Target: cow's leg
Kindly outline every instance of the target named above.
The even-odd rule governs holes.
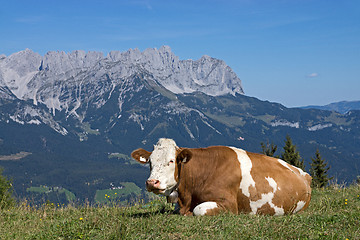
[[[195,216],[212,215],[216,215],[221,210],[216,202],[212,202],[208,201],[210,202],[204,202],[198,205],[194,208],[193,213]]]
[[[179,212],[181,214],[179,215],[190,216],[194,214],[190,211],[191,205],[191,200],[192,198],[190,193],[186,192],[184,194],[180,194],[178,199],[178,203],[180,208]],[[179,192],[182,193],[182,191]]]
[[[231,212],[235,214],[239,213],[238,212],[238,208],[236,198],[232,197],[229,194],[227,198],[222,198],[217,201],[210,201],[204,202],[198,205],[193,209],[193,213],[195,216],[210,215],[216,215],[220,213],[221,212]]]
[[[190,207],[187,206],[183,207],[180,206],[180,210],[179,211],[180,215],[188,216],[192,216],[194,214],[190,211]]]

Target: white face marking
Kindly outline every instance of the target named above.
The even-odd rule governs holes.
[[[175,166],[176,144],[174,140],[170,139],[161,138],[155,146],[154,145],[154,150],[150,156],[151,167],[152,167],[149,179],[159,180],[160,184],[160,189],[164,190],[163,194],[167,196],[171,193],[173,188],[175,187],[177,183],[175,179]]]
[[[217,208],[218,206],[216,202],[205,202],[203,203],[202,203],[198,205],[194,208],[193,213],[196,216],[202,216],[206,214],[208,210],[211,210]]]
[[[299,201],[297,204],[297,206],[293,213],[295,213],[299,211],[305,206],[306,202],[304,201]]]
[[[250,201],[251,214],[256,214],[259,208],[260,208],[267,203],[275,210],[275,214],[273,215],[284,215],[284,209],[281,207],[276,206],[273,202],[272,203],[276,191],[278,190],[277,184],[274,179],[270,177],[266,177],[265,179],[267,180],[269,184],[273,189],[273,191],[265,194],[261,194],[261,199],[260,199],[256,201]]]
[[[245,151],[241,149],[238,149],[234,147],[229,147],[234,150],[237,155],[238,160],[240,163],[240,167],[242,176],[241,177],[240,188],[242,192],[245,196],[250,197],[249,187],[251,186],[255,187],[255,182],[252,177],[250,173],[252,167],[252,163],[251,160]]]

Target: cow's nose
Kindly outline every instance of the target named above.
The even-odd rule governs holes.
[[[160,188],[160,181],[155,179],[151,179],[146,181],[146,186],[147,190],[152,191],[150,190],[155,190]]]

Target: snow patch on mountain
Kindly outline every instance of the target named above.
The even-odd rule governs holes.
[[[9,116],[9,117],[11,120],[20,124],[23,125],[25,124],[25,122],[17,118],[19,117],[15,116]]]
[[[27,105],[23,106],[19,106],[16,108],[12,109],[12,111],[7,114],[9,120],[5,121],[8,122],[11,120],[22,125],[29,124],[33,124],[38,125],[43,124],[47,125],[54,130],[59,133],[63,135],[67,135],[68,133],[67,129],[61,126],[58,122],[54,120],[52,114],[45,110],[34,107]]]
[[[136,113],[132,113],[129,118],[130,119],[137,123],[140,127],[141,130],[143,131],[145,129],[143,123],[142,125],[142,121],[145,121],[146,122],[150,120],[145,116],[140,115]]]

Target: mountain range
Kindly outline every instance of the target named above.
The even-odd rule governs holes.
[[[331,167],[329,173],[339,182],[351,182],[359,175],[360,143],[359,125],[360,111],[352,110],[345,113],[316,109],[287,108],[281,104],[264,101],[245,95],[239,78],[224,61],[206,56],[196,60],[181,60],[166,46],[159,49],[148,49],[142,52],[137,49],[131,49],[125,52],[111,52],[106,56],[98,52],[75,51],[71,53],[49,52],[42,56],[28,49],[8,56],[0,55],[0,166],[5,168],[4,174],[13,178],[15,191],[19,197],[27,197],[29,188],[35,186],[63,187],[74,193],[80,201],[92,201],[97,189],[105,189],[123,182],[133,182],[142,189],[149,169],[132,161],[129,156],[132,150],[140,147],[150,150],[160,137],[173,138],[180,147],[203,147],[213,145],[231,145],[255,152],[260,152],[260,142],[272,142],[280,147],[284,145],[285,136],[290,135],[309,168],[309,164],[317,148]]]
[[[360,110],[360,101],[342,101],[340,102],[336,102],[332,103],[322,106],[314,105],[302,107],[302,108],[307,109],[318,109],[331,111],[335,111],[340,113],[345,114],[350,111],[355,110]]]

